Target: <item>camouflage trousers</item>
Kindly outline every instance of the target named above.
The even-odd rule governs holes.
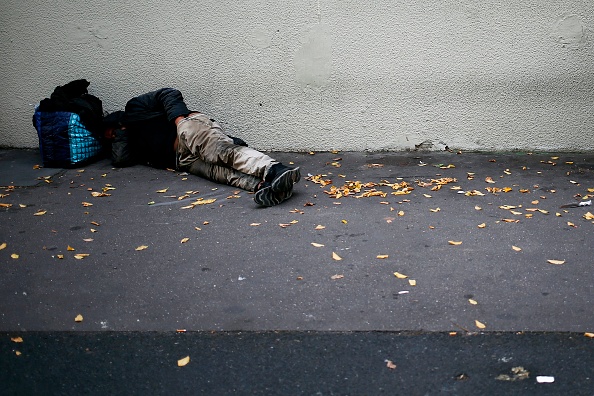
[[[210,119],[205,114],[193,114],[179,122],[177,127],[178,143],[178,168],[198,176],[220,183],[226,184],[249,191],[255,191],[256,187],[264,178],[270,167],[278,162],[267,155],[251,148],[234,144],[233,140],[223,132],[222,128],[217,122]]]

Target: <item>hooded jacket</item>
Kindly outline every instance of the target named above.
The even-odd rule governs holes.
[[[125,107],[125,111],[120,121],[121,125],[125,126],[125,136],[121,137],[127,140],[128,148],[133,157],[135,162],[159,168],[175,168],[176,162],[176,154],[174,148],[174,143],[177,135],[176,126],[174,120],[179,116],[186,116],[191,113],[184,101],[180,91],[172,88],[163,88],[158,90],[140,95],[128,101]]]

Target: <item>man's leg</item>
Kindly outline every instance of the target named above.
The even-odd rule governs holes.
[[[288,168],[267,155],[249,147],[235,145],[230,137],[224,134],[220,125],[201,113],[188,117],[178,124],[178,134],[180,145],[179,149],[181,166],[188,165],[198,158],[206,162],[234,169],[242,173],[248,174],[264,180],[270,183],[273,191],[278,192],[292,190],[293,184],[299,181],[300,177],[299,168]]]
[[[256,190],[261,180],[254,176],[239,172],[233,169],[202,161],[201,159],[196,159],[187,169],[189,173],[220,183],[228,185],[252,192]]]

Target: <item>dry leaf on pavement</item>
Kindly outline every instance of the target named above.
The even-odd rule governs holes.
[[[477,320],[475,320],[475,325],[480,329],[485,329],[486,327],[486,325],[481,322]]]
[[[389,258],[389,255],[377,255],[376,258],[379,259],[385,259]]]
[[[187,365],[190,361],[190,357],[189,356],[185,356],[187,357],[178,360],[177,363],[178,367],[182,367]]]
[[[390,360],[385,360],[387,368],[391,369],[393,369],[391,370],[396,369],[397,366]]]
[[[144,250],[148,248],[148,246],[144,245],[142,245],[138,247],[134,250],[139,251]]]
[[[332,254],[332,258],[337,261],[343,260],[342,259],[339,255],[334,252]]]
[[[189,241],[189,238],[185,237],[187,238],[184,238],[179,242],[183,244],[184,243],[185,243]]]
[[[22,343],[23,341],[22,337],[13,337],[12,339],[11,337],[11,341],[17,343]]]
[[[82,322],[83,320],[83,316],[80,314],[76,316],[74,320],[76,321],[74,322]]]
[[[462,241],[454,241],[450,240],[447,242],[451,245],[457,246],[462,244]]]
[[[408,278],[408,276],[400,273],[398,272],[394,272],[394,276],[398,278],[399,279],[404,279]]]
[[[1,244],[0,245],[0,250],[2,250],[6,248],[7,247],[7,243],[3,243]]]
[[[324,247],[325,245],[317,243],[313,243],[312,241],[311,245],[318,248],[320,247]]]
[[[556,265],[561,265],[565,263],[567,261],[563,260],[547,260],[548,263]]]
[[[513,250],[518,252],[523,250],[521,248],[516,246],[512,246],[512,248]]]
[[[330,277],[332,278],[330,279],[335,280],[344,278],[344,275],[337,274]]]

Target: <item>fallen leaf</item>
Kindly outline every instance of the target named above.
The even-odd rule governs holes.
[[[391,369],[393,369],[391,370],[396,369],[397,366],[390,360],[385,360],[387,368]]]
[[[18,259],[19,257],[19,255],[15,253],[13,253],[12,255],[11,253],[11,258],[14,259]]]
[[[330,279],[335,280],[344,278],[344,275],[341,275],[337,274],[330,277],[332,278]]]
[[[78,254],[74,255],[74,258],[80,260],[81,260],[89,256],[91,254],[80,253],[82,254]]]
[[[513,250],[518,252],[523,250],[521,248],[516,246],[512,246],[512,248]]]
[[[324,247],[325,245],[317,243],[311,243],[311,245],[318,248],[320,247]]]
[[[577,227],[574,223],[570,222],[567,222],[567,225],[571,227],[577,228]]]
[[[260,223],[251,223],[250,226],[255,226],[253,227],[259,226],[262,224]]]
[[[389,255],[377,255],[376,258],[379,259],[385,259],[389,258]]]
[[[584,333],[584,336],[591,338],[594,338],[594,333],[589,332],[585,332],[587,333]]]
[[[401,217],[405,215],[405,212],[403,211],[398,211],[397,214],[398,216],[402,216]]]
[[[67,247],[67,251],[74,251],[76,250],[72,247],[68,245]]]
[[[587,220],[594,220],[594,214],[590,213],[592,212],[587,212],[583,217]]]
[[[17,343],[22,343],[23,341],[22,337],[15,337],[10,339],[12,340],[10,341]]]
[[[411,287],[412,286],[416,286],[416,280],[410,279],[408,281]]]
[[[182,367],[187,365],[190,361],[190,357],[189,356],[185,356],[187,357],[178,360],[177,363],[178,367]]]
[[[55,256],[59,259],[63,259],[64,257],[64,255],[60,254],[59,254]]]
[[[0,250],[2,250],[6,248],[7,247],[7,243],[3,243],[1,244],[0,245]]]
[[[15,355],[18,356],[22,355],[23,354],[19,351],[15,351]]]
[[[408,276],[400,273],[398,272],[394,272],[394,276],[398,278],[399,279],[404,279],[408,278]]]
[[[481,228],[486,228],[486,223],[481,223],[483,224],[480,224],[476,227]]]
[[[179,242],[183,244],[184,243],[185,243],[189,241],[189,238],[185,237],[187,238],[184,238]]]
[[[80,314],[76,316],[74,320],[76,321],[74,322],[82,322],[83,320],[83,316]]]
[[[47,211],[45,210],[38,210],[35,214],[34,212],[34,216],[41,216],[47,213]]]
[[[344,224],[347,224],[348,222],[348,221],[343,219],[343,220],[340,221]]]
[[[321,230],[326,228],[326,227],[321,225],[317,225],[315,228],[315,230]]]
[[[556,265],[561,265],[565,263],[567,261],[563,260],[547,260],[548,263]]]
[[[477,301],[473,299],[470,299],[468,300],[470,304],[475,305],[479,304],[478,303]]]
[[[148,248],[148,246],[144,245],[142,245],[138,247],[134,250],[139,251],[144,250]]]
[[[439,208],[435,208],[437,209],[430,209],[430,211],[436,213],[436,212],[440,212],[442,210]]]
[[[483,209],[481,207],[477,205],[476,207],[475,205],[475,210],[479,211]]]
[[[485,182],[493,184],[491,183],[497,183],[491,178],[493,177],[486,177],[485,180]]]
[[[82,204],[81,202],[82,206],[87,207],[93,206],[93,204],[88,202],[82,202]]]
[[[91,242],[95,240],[91,238],[85,238],[87,239],[83,239],[83,241],[87,242]]]
[[[447,242],[451,245],[453,245],[457,246],[462,244],[462,241],[453,241],[451,240]]]
[[[158,193],[166,193],[168,190],[168,188],[166,188],[164,189],[155,191]]]
[[[101,226],[100,225],[99,223],[95,221],[91,221],[90,224],[97,226]]]
[[[343,260],[342,259],[339,255],[334,252],[332,254],[332,258],[337,261]]]
[[[475,325],[480,329],[485,329],[486,327],[486,325],[481,322],[477,320],[475,320]]]

